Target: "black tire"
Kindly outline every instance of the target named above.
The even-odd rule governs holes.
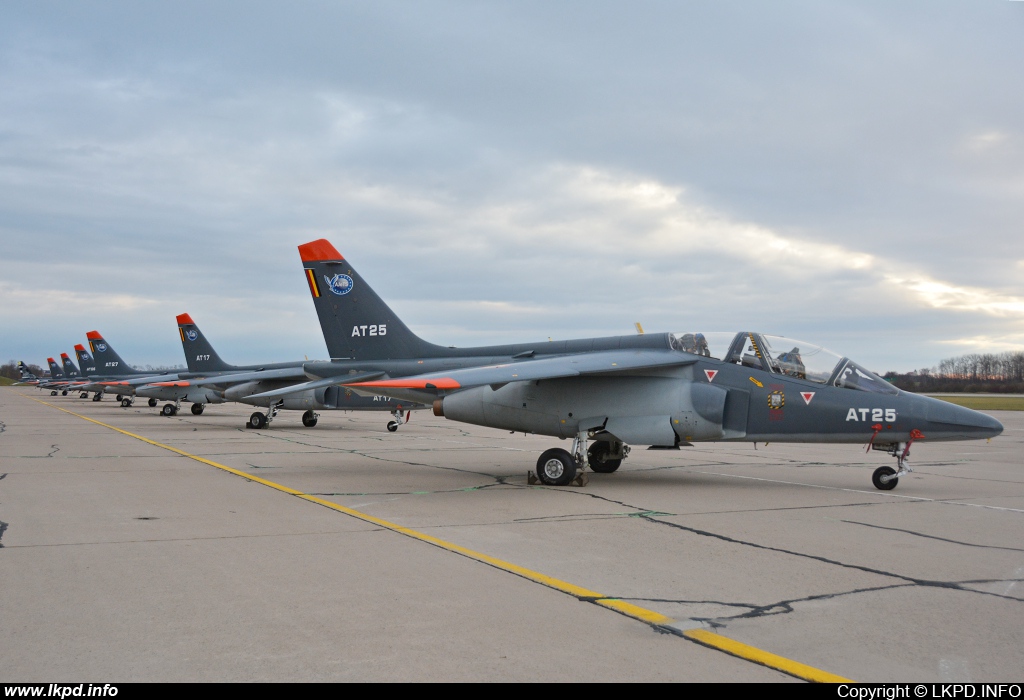
[[[250,417],[247,423],[247,427],[254,429],[262,429],[266,427],[267,423],[266,416],[260,412],[254,412]]]
[[[149,398],[148,403],[149,407],[156,407],[159,401],[155,398]]]
[[[69,391],[65,389],[60,393],[64,396],[67,396],[68,392]]]
[[[387,430],[390,432],[395,432],[398,430],[399,424],[395,421],[390,421],[387,425]]]
[[[560,448],[553,448],[544,452],[537,461],[536,472],[538,478],[544,485],[561,486],[569,484],[576,476],[577,469],[575,459],[569,452]]]
[[[588,450],[588,463],[591,469],[597,473],[610,473],[615,472],[621,465],[622,459],[611,459],[607,456],[611,453],[611,444],[605,441],[600,441],[593,444]]]
[[[168,403],[163,406],[161,410],[161,415],[168,417],[172,416],[176,414],[176,410],[174,405]]]
[[[95,402],[101,401],[102,399],[102,394],[98,393],[93,396],[92,400]]]
[[[88,392],[82,392],[80,395],[80,399],[87,399],[88,397]]]
[[[303,413],[302,422],[305,427],[313,427],[317,425],[318,419],[315,413],[311,410],[307,410],[307,411]]]
[[[51,396],[55,396],[59,393],[55,390],[51,390]]]
[[[893,477],[897,472],[889,466],[883,466],[875,470],[872,476],[872,481],[875,487],[880,490],[892,490],[898,485],[898,478],[892,478],[885,482],[882,481],[882,477]]]
[[[122,394],[117,394],[115,397],[115,401],[120,402],[122,401],[124,397],[123,396]]]
[[[131,402],[130,399],[126,398],[122,398],[120,404],[121,402],[121,406],[126,408],[131,406]]]
[[[193,403],[191,406],[191,411],[193,415],[200,415],[204,412],[205,404],[197,403]]]

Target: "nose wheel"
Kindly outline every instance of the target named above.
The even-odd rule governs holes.
[[[390,432],[396,432],[400,426],[407,422],[411,415],[411,411],[404,411],[400,406],[391,414],[394,416],[394,420],[390,421],[387,425],[387,430]]]

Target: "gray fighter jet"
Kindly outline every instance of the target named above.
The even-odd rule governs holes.
[[[87,381],[74,388],[82,392],[80,398],[87,398],[89,390],[94,392],[93,401],[101,401],[105,393],[109,391],[116,392],[116,400],[126,407],[133,404],[136,387],[157,381],[175,379],[179,376],[178,372],[172,370],[160,372],[156,371],[139,370],[127,364],[97,330],[87,332],[87,339],[93,356],[81,345],[76,345],[75,349],[81,371]]]
[[[726,334],[662,333],[470,348],[447,348],[429,343],[415,336],[327,240],[319,240],[298,246],[305,273],[332,360],[305,364],[306,374],[316,380],[304,386],[335,384],[355,390],[433,404],[435,414],[453,420],[512,431],[573,439],[571,451],[553,447],[541,454],[536,464],[537,479],[548,485],[569,485],[587,465],[595,472],[613,473],[629,453],[629,444],[674,447],[700,441],[839,443],[862,443],[896,458],[896,467],[877,467],[871,480],[878,489],[891,490],[910,469],[907,460],[912,442],[982,439],[1000,435],[1003,425],[985,414],[928,397],[902,392],[850,359],[808,343],[750,331]],[[287,394],[287,389],[261,395],[267,397]]]
[[[222,359],[187,312],[176,317],[178,328],[189,372],[176,379],[157,382],[137,389],[137,395],[175,402],[166,404],[162,409],[164,416],[176,415],[182,400],[192,403],[191,412],[197,416],[203,412],[205,404],[230,401],[265,407],[265,412],[254,412],[247,423],[248,428],[265,429],[281,410],[301,410],[303,426],[314,427],[319,419],[318,410],[365,410],[388,411],[394,415],[387,428],[393,432],[408,419],[410,410],[424,408],[422,404],[397,400],[385,395],[365,396],[333,385],[310,387],[281,398],[255,398],[262,392],[292,386],[307,379],[302,361],[244,366],[232,365]]]

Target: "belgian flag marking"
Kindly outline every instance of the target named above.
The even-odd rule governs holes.
[[[311,293],[314,298],[320,298],[321,295],[316,278],[316,274],[312,269],[306,268],[305,271]]]

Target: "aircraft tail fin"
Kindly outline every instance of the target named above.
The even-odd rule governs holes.
[[[52,357],[46,359],[50,370],[50,379],[56,380],[63,379],[64,375],[60,367]]]
[[[176,318],[189,372],[203,372],[232,370],[236,367],[223,361],[188,314],[184,313],[176,316]]]
[[[113,376],[135,374],[139,372],[126,363],[122,359],[113,349],[108,342],[103,339],[99,332],[94,330],[87,333],[87,338],[100,374]]]
[[[17,364],[17,367],[19,371],[21,380],[23,381],[30,380],[37,380],[39,377],[32,372],[24,362],[19,360]]]
[[[74,346],[80,369],[82,375],[88,377],[97,374],[95,361],[87,349],[81,343]]]
[[[421,339],[413,333],[330,243],[324,238],[298,246],[306,278],[318,315],[331,359],[399,359],[442,356],[444,349]]]
[[[62,367],[65,377],[69,378],[74,378],[80,375],[79,369],[71,359],[67,353],[60,353]]]

